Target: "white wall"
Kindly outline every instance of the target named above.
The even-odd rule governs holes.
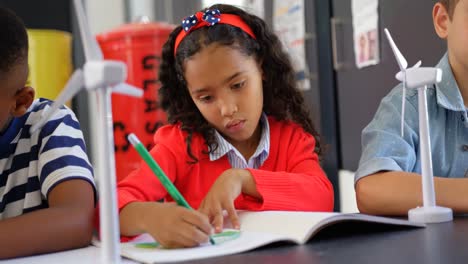
[[[155,21],[155,0],[127,0],[129,9],[128,12],[130,21],[137,21],[143,16],[147,17],[150,21]],[[172,12],[171,10],[167,10],[166,13],[168,13]]]
[[[354,187],[354,172],[345,170],[339,170],[339,179],[340,201],[340,206],[341,212],[346,213],[354,213],[358,212],[356,201],[356,197]]]
[[[93,34],[104,32],[114,28],[124,23],[125,14],[124,9],[124,0],[85,0],[85,5],[89,23]]]

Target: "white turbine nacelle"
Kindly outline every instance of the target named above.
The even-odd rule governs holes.
[[[98,88],[113,86],[124,82],[127,76],[127,71],[126,66],[123,62],[110,60],[96,60],[94,61],[89,61],[85,63],[83,69],[85,78],[84,79],[84,84],[87,90],[94,90]]]
[[[413,67],[405,70],[406,71],[401,71],[396,74],[396,78],[400,81],[406,81],[406,87],[409,88],[417,88],[441,82],[442,76],[442,72],[440,69],[431,67],[423,67],[417,68]],[[405,79],[406,76],[406,80]]]

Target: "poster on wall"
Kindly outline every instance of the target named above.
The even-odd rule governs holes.
[[[310,82],[308,78],[309,74],[306,62],[305,45],[305,28],[304,5],[304,0],[275,0],[273,3],[273,29],[282,42],[292,61],[292,63],[296,73],[296,79],[298,82],[298,87],[303,90],[307,90],[310,89]]]
[[[246,10],[251,13],[263,19],[265,18],[264,0],[245,0],[245,2]]]
[[[352,18],[353,26],[354,48],[356,66],[359,68],[378,64],[380,60],[379,43],[378,14],[378,0],[352,0]]]

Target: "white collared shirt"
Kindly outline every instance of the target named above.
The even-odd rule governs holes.
[[[262,127],[261,137],[259,143],[255,152],[247,162],[242,154],[233,146],[217,131],[215,131],[215,136],[218,144],[218,148],[213,152],[209,154],[211,161],[214,161],[222,157],[227,154],[228,159],[232,167],[242,169],[249,168],[258,169],[263,163],[267,158],[269,153],[270,147],[270,130],[267,117],[265,113],[263,113],[260,120],[260,124]]]

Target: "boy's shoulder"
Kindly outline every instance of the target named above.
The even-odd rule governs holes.
[[[386,93],[388,94],[383,98],[396,97],[401,99],[403,92],[403,88],[404,90],[402,83],[398,83],[398,84],[391,88],[390,92]],[[416,90],[414,89],[406,89],[408,93],[410,90],[411,92]],[[412,93],[415,94],[417,93]]]
[[[53,101],[45,98],[39,98],[34,100],[32,104],[29,108],[25,115],[27,118],[27,124],[31,125],[40,120],[44,114],[52,105]],[[61,119],[70,114],[72,119],[77,119],[73,111],[65,105],[63,105],[51,116],[47,122],[54,120]]]
[[[29,130],[31,126],[39,121],[52,103],[49,99],[39,98],[35,99],[24,115],[13,119],[11,124],[0,140],[0,144],[9,144],[16,140],[31,138],[35,143],[42,137],[46,136],[51,133],[45,133],[44,130],[54,131],[62,122],[71,124],[71,126],[79,130],[79,124],[73,112],[66,107],[63,107],[52,116],[38,134],[39,137],[30,134]]]
[[[53,103],[53,101],[45,98],[38,98],[34,100],[32,104],[28,110],[28,112],[37,112],[42,111]]]
[[[399,83],[391,89],[389,93],[381,100],[384,101],[388,101],[394,104],[396,104],[401,105],[401,101],[404,93],[404,89],[402,83]],[[408,101],[417,103],[417,98],[418,92],[417,94],[417,89],[412,89],[406,88],[405,95],[405,99]]]
[[[53,103],[53,101],[49,99],[45,98],[38,98],[36,99],[35,99],[33,104],[30,108],[31,111],[43,111],[49,108]],[[62,105],[57,112],[61,112],[74,113],[67,105]]]
[[[40,137],[43,137],[49,135],[59,127],[68,127],[72,130],[81,131],[78,119],[72,110],[65,105],[63,105],[49,118],[41,129],[39,133]],[[45,116],[45,112],[49,110],[53,102],[53,101],[43,98],[35,99],[33,103],[25,115],[25,122],[22,129],[29,129],[34,124],[40,121],[43,116]]]

